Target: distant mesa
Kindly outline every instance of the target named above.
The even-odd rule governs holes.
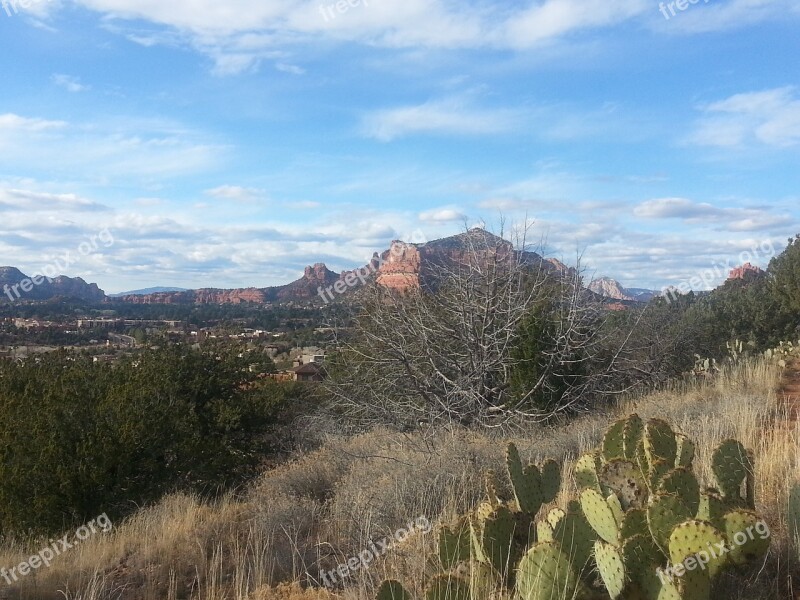
[[[108,298],[113,298],[138,295],[145,295],[157,293],[176,292],[180,292],[189,291],[185,288],[171,287],[153,287],[149,288],[122,292],[114,294],[108,294]]]

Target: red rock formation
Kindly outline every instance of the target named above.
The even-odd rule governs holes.
[[[478,257],[488,258],[492,256],[501,261],[518,257],[534,267],[540,265],[549,271],[565,273],[570,269],[555,259],[544,259],[536,253],[526,252],[521,256],[517,255],[511,243],[480,228],[475,228],[465,233],[421,244],[412,244],[394,240],[391,248],[383,253],[377,280],[379,284],[385,287],[400,291],[417,288],[424,283],[433,279],[441,267],[452,267],[458,265],[467,265]]]
[[[766,272],[764,270],[748,262],[741,266],[733,269],[729,273],[728,281],[734,280],[745,279],[748,274],[756,275],[757,276]]]
[[[419,245],[394,240],[389,250],[388,249],[381,257],[383,261],[378,270],[377,281],[380,286],[401,292],[420,287],[420,274],[423,260]]]

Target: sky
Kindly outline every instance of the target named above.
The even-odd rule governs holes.
[[[13,265],[31,276],[55,265],[65,275],[82,277],[110,293],[152,286],[203,287],[260,287],[285,284],[301,276],[306,265],[324,261],[333,270],[358,267],[396,238],[420,243],[482,225],[495,232],[526,229],[539,252],[631,286],[657,289],[694,280],[694,290],[722,283],[729,268],[748,260],[763,267],[800,228],[800,0],[683,0],[660,4],[654,0],[322,0],[5,0],[0,8],[0,265]]]

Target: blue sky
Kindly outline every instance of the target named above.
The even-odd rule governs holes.
[[[282,284],[298,278],[307,264],[325,261],[331,269],[354,268],[396,238],[417,241],[447,236],[482,222],[496,230],[501,217],[517,228],[527,223],[546,254],[573,263],[578,253],[589,274],[614,277],[629,286],[662,288],[749,257],[763,266],[800,228],[800,8],[798,0],[713,0],[667,6],[651,0],[511,0],[503,3],[480,0],[348,0],[337,5],[315,0],[171,0],[6,0],[0,20],[0,262],[33,274],[107,228],[115,243],[74,260],[64,274],[83,277],[112,292],[156,285],[238,287]]]

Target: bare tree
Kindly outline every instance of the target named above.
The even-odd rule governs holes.
[[[527,249],[525,231],[512,243],[478,228],[457,236],[455,247],[432,253],[419,285],[399,292],[373,282],[361,292],[360,310],[349,333],[340,341],[326,386],[335,398],[334,407],[348,417],[398,426],[454,422],[466,425],[501,426],[520,418],[544,420],[558,413],[581,408],[605,377],[597,375],[597,364],[601,359],[600,321],[603,314],[595,295],[584,289],[579,269],[568,269],[556,261],[548,261]]]

